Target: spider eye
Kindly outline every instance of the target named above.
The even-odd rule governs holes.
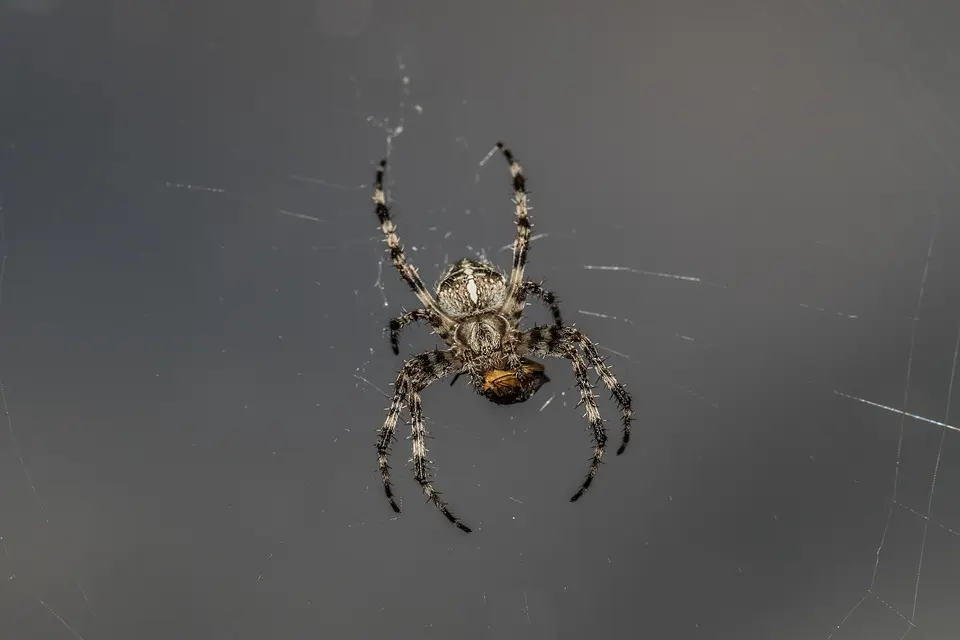
[[[536,362],[524,359],[518,370],[491,369],[484,373],[483,383],[480,388],[480,393],[489,400],[498,404],[512,404],[527,401],[550,379],[544,374],[544,367]]]

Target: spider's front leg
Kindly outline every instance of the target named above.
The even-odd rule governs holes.
[[[513,262],[509,282],[504,312],[516,322],[519,322],[527,295],[534,295],[540,298],[550,309],[556,325],[563,325],[559,306],[553,293],[543,288],[541,284],[523,280],[527,261],[532,225],[529,214],[530,207],[525,174],[511,151],[499,142],[497,146],[503,154],[509,165],[513,185],[517,233],[513,248]]]
[[[433,486],[427,457],[426,438],[420,393],[431,383],[449,375],[459,367],[450,351],[435,351],[418,355],[405,363],[395,383],[395,391],[384,423],[379,432],[377,447],[379,466],[386,496],[395,513],[401,513],[393,494],[388,456],[390,447],[396,436],[396,425],[403,407],[407,405],[411,418],[412,460],[416,479],[427,497],[448,520],[465,532],[471,532],[470,528],[463,524],[450,510]]]
[[[510,150],[498,142],[497,147],[503,154],[509,166],[514,194],[517,234],[513,248],[513,260],[507,295],[508,304],[519,302],[522,310],[524,282],[524,274],[532,226],[529,215],[528,194],[526,188],[526,178],[521,167]],[[507,310],[508,314],[513,315],[517,309],[513,308]]]
[[[381,160],[375,177],[373,198],[375,205],[375,211],[390,252],[391,260],[401,277],[408,285],[420,301],[423,307],[445,323],[450,323],[449,319],[439,307],[419,276],[416,269],[407,260],[396,232],[396,224],[394,223],[383,186],[386,167],[386,160]]]

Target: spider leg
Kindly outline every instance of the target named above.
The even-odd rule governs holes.
[[[595,369],[621,410],[623,427],[622,442],[617,451],[618,455],[623,453],[630,439],[630,425],[633,419],[632,400],[623,385],[617,382],[610,369],[603,361],[592,342],[580,330],[570,327],[547,326],[534,328],[521,334],[521,343],[524,348],[540,355],[562,357],[571,360],[581,395],[581,402],[586,408],[586,416],[590,425],[595,446],[595,450],[588,473],[582,485],[570,501],[578,500],[592,483],[605,451],[606,433],[596,402],[592,384],[588,378],[587,365]],[[587,357],[585,361],[579,350]]]
[[[406,393],[405,368],[401,373],[396,383],[396,389],[387,412],[387,418],[378,433],[377,447],[379,468],[386,496],[391,507],[396,513],[400,513],[400,508],[395,501],[390,474],[389,455],[391,445],[396,436],[396,424],[403,406]]]
[[[527,295],[536,295],[550,310],[554,320],[554,324],[558,326],[563,326],[563,321],[557,298],[554,293],[543,288],[541,284],[530,281],[526,281],[518,291],[520,293],[521,299],[513,301],[512,308],[512,318],[515,323],[519,321],[524,309],[525,299]]]
[[[529,218],[528,194],[526,190],[526,179],[521,167],[510,150],[498,141],[497,147],[503,154],[509,164],[514,194],[513,201],[515,205],[517,234],[513,249],[513,261],[506,299],[510,308],[505,310],[512,315],[516,310],[517,301],[522,310],[524,279],[524,274],[532,225]]]
[[[570,359],[573,365],[575,376],[581,395],[581,400],[577,406],[585,406],[586,414],[594,443],[594,453],[591,459],[588,471],[581,486],[571,498],[571,502],[577,500],[587,491],[596,475],[606,449],[607,436],[605,427],[596,402],[596,396],[593,392],[594,386],[589,380],[587,366],[580,354],[575,350],[570,350],[566,357]]]
[[[605,363],[605,359],[600,356],[594,344],[587,336],[576,328],[564,329],[569,332],[573,340],[577,342],[585,354],[589,364],[596,372],[616,403],[621,412],[622,430],[621,443],[616,452],[617,456],[623,454],[630,441],[631,431],[631,424],[633,419],[632,398],[624,386],[616,380],[609,366]]]
[[[408,406],[411,416],[411,427],[413,431],[413,458],[415,474],[425,494],[445,516],[461,529],[470,530],[452,515],[433,487],[429,478],[425,444],[426,432],[424,428],[420,392],[433,382],[451,374],[457,367],[456,361],[449,351],[434,351],[420,354],[405,363],[396,380],[394,394],[384,423],[379,432],[377,444],[378,460],[385,493],[391,507],[397,514],[401,511],[395,500],[390,476],[389,455],[390,447],[396,436],[396,425],[404,406]]]
[[[427,433],[424,426],[420,393],[412,387],[409,391],[409,410],[411,417],[411,435],[413,455],[412,461],[414,467],[415,477],[428,500],[453,524],[463,531],[468,533],[472,530],[452,513],[446,503],[441,499],[440,494],[433,486],[430,468],[430,462],[426,456],[427,451],[426,444]]]
[[[425,320],[429,322],[443,339],[446,339],[447,333],[443,324],[442,320],[431,314],[430,311],[423,309],[416,309],[390,320],[389,327],[391,347],[395,355],[399,355],[399,335],[402,329],[410,323]]]
[[[403,280],[407,283],[426,309],[447,324],[452,322],[443,312],[425,286],[414,267],[407,261],[396,232],[396,226],[391,217],[390,209],[387,203],[383,185],[384,176],[386,168],[386,160],[382,160],[376,173],[373,199],[375,203],[375,210],[379,220],[381,230],[384,234],[389,248],[391,259]]]

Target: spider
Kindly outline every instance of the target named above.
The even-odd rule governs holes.
[[[496,145],[509,165],[513,188],[517,230],[510,279],[485,260],[461,259],[450,267],[439,280],[434,296],[426,289],[415,268],[405,258],[383,187],[387,160],[381,161],[376,173],[374,191],[375,211],[394,265],[423,306],[392,319],[388,325],[393,353],[399,355],[399,333],[409,323],[426,321],[449,348],[425,352],[406,360],[394,384],[395,390],[383,425],[378,432],[377,451],[385,494],[394,512],[401,513],[392,489],[388,456],[402,409],[406,407],[410,415],[413,472],[425,496],[452,523],[465,533],[472,530],[453,514],[434,487],[427,452],[421,393],[431,383],[455,373],[451,386],[460,375],[468,375],[477,394],[503,406],[528,400],[549,380],[543,365],[525,356],[529,355],[563,357],[571,362],[579,391],[593,440],[594,450],[585,479],[570,500],[577,501],[592,484],[605,452],[607,437],[587,368],[594,369],[621,411],[623,430],[618,455],[623,453],[630,439],[630,426],[633,416],[630,393],[617,381],[590,339],[579,329],[564,325],[555,295],[538,284],[524,279],[531,228],[525,176],[513,153],[500,142]],[[550,310],[555,324],[523,330],[519,327],[528,294],[540,299]]]

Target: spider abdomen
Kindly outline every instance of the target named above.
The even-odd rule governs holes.
[[[504,276],[491,264],[469,259],[461,259],[450,268],[437,285],[437,299],[441,308],[455,316],[472,314],[501,307],[506,297],[507,290]]]

